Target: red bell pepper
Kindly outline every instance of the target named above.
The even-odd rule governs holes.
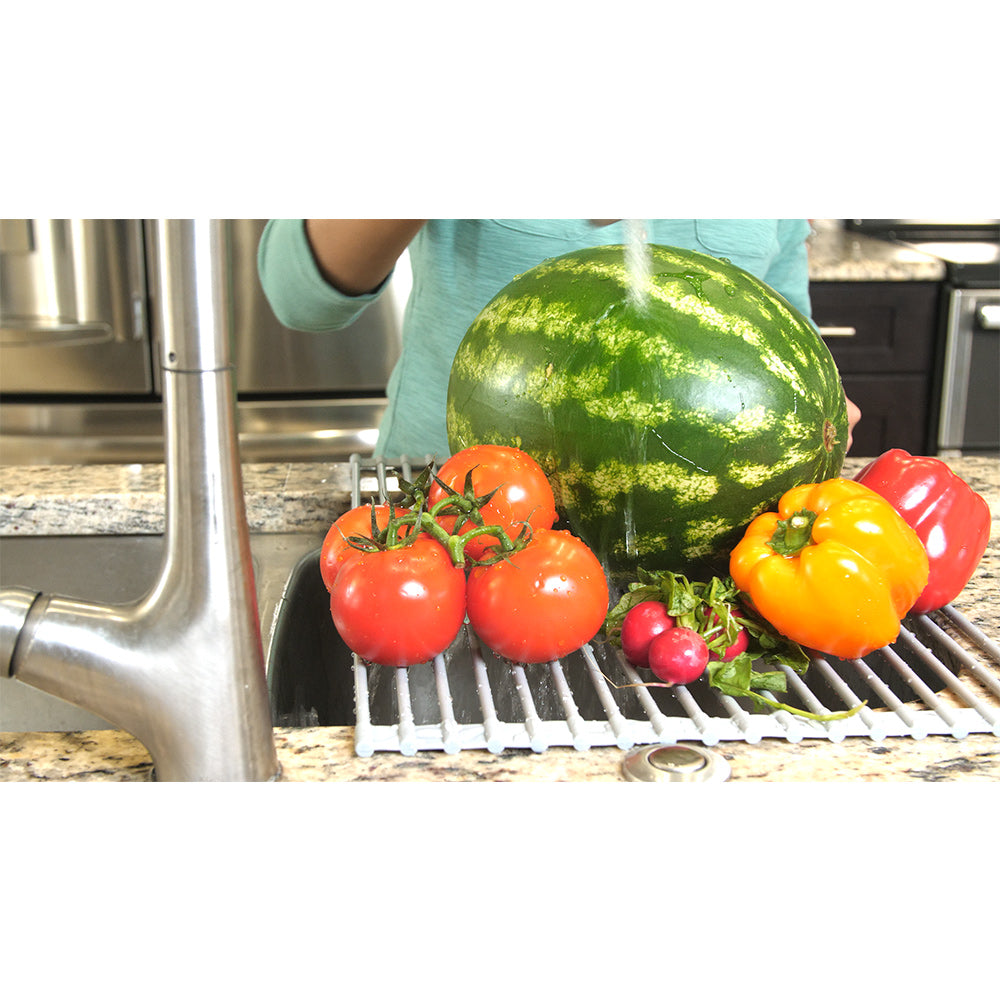
[[[981,560],[990,536],[991,513],[987,502],[942,461],[934,458],[913,456],[901,449],[891,449],[870,463],[856,476],[856,480],[888,500],[923,542],[929,561],[929,581],[913,606],[912,613],[922,613],[940,608],[957,597],[969,580]]]

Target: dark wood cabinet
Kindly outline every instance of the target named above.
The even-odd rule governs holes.
[[[810,287],[813,317],[840,370],[846,394],[861,408],[862,418],[855,430],[851,455],[872,458],[895,446],[916,454],[933,454],[936,447],[934,374],[938,348],[937,337],[941,315],[942,284],[935,282],[813,282]]]

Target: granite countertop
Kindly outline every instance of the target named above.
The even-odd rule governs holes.
[[[946,266],[940,259],[913,249],[846,230],[828,220],[814,220],[812,237],[808,240],[809,256],[809,276],[811,282],[846,281],[942,281],[946,275]]]
[[[454,755],[432,750],[409,757],[383,752],[364,759],[354,754],[353,731],[349,726],[274,730],[282,782],[389,782],[412,781],[477,782],[615,782],[623,780],[621,769],[625,753],[617,748],[599,747],[584,752],[555,746],[539,754],[527,749],[508,749],[497,755],[485,750],[464,750]],[[727,741],[711,749],[729,761],[732,781],[784,782],[789,781],[1000,781],[1000,738],[976,733],[960,740],[945,736],[888,738],[880,743],[853,737],[839,743],[810,739],[793,744],[781,739],[765,739],[754,745]],[[147,781],[153,767],[146,749],[133,737],[117,729],[70,733],[0,734],[0,781]]]
[[[159,534],[164,531],[164,468],[162,464],[136,464],[132,465],[50,466],[0,466],[0,540],[4,536],[78,534],[82,535]],[[245,464],[243,474],[247,520],[252,533],[286,532],[325,533],[336,516],[348,508],[351,484],[350,466],[346,463]]]
[[[584,752],[554,747],[543,753],[514,749],[497,754],[472,749],[453,755],[431,750],[412,757],[387,752],[361,759],[354,754],[352,727],[278,728],[274,733],[284,781],[620,781],[623,750],[599,747]],[[880,743],[856,736],[837,743],[809,738],[795,744],[769,737],[756,744],[725,742],[713,749],[731,762],[732,780],[779,781],[1000,781],[1000,738],[976,733],[960,741],[950,736],[890,737]],[[77,533],[159,533],[163,526],[162,466],[22,467],[3,467],[0,485],[0,549],[3,536]],[[0,781],[132,781],[149,779],[152,761],[144,747],[130,735],[113,729],[70,733],[0,733]],[[349,468],[342,464],[291,463],[245,466],[244,478],[248,515],[253,532],[299,532],[320,535],[349,501]],[[990,546],[973,579],[954,605],[991,637],[997,635],[1000,625],[997,582],[1000,578],[1000,461],[992,458],[957,458],[948,463],[990,502],[994,523]],[[866,460],[852,457],[845,465],[844,474],[854,475]]]

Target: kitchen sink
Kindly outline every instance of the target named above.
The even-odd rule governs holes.
[[[928,633],[936,627],[924,617],[906,622],[907,637],[859,661],[815,660],[803,679],[789,672],[789,689],[779,700],[797,708],[820,713],[837,712],[863,701],[866,705],[848,719],[819,722],[780,711],[757,711],[745,699],[722,696],[703,680],[673,688],[639,686],[644,680],[601,638],[553,664],[515,665],[482,648],[466,625],[440,658],[405,670],[359,663],[340,638],[329,614],[329,595],[320,575],[318,547],[299,558],[277,604],[268,652],[268,676],[273,722],[279,726],[354,726],[356,752],[364,757],[376,750],[396,750],[409,755],[423,749],[545,749],[553,745],[631,747],[637,744],[693,739],[710,745],[729,738],[755,742],[769,735],[796,741],[809,737],[839,740],[856,734],[879,740],[889,735],[925,736],[938,731],[960,736],[977,731],[1000,731],[1000,713],[993,701],[979,702],[955,676],[969,657]],[[947,686],[960,696],[959,708],[936,697]],[[988,673],[976,675],[999,692],[998,681]],[[934,649],[929,663],[924,644]]]
[[[356,724],[354,658],[334,627],[329,608],[329,594],[320,576],[318,549],[303,557],[292,573],[276,615],[267,668],[274,723],[281,726],[350,725]],[[448,709],[458,726],[481,723],[483,713],[476,677],[476,658],[480,659],[496,713],[501,722],[523,723],[526,711],[517,687],[522,669],[533,710],[544,723],[564,718],[563,700],[552,682],[548,665],[540,664],[518,667],[471,643],[465,626],[437,665],[431,663],[416,665],[404,671],[413,725],[437,726],[443,721],[436,668],[445,672],[450,702]],[[369,721],[374,726],[392,726],[400,713],[397,669],[368,664],[365,668]],[[576,652],[562,659],[561,669],[576,698],[575,707],[583,720],[604,720],[607,714],[598,694],[584,678],[590,669],[581,653]],[[634,694],[626,688],[614,693],[624,712],[636,707]],[[613,650],[602,648],[595,655],[608,671],[614,669],[609,660],[617,658]],[[684,714],[661,690],[664,713]]]
[[[292,571],[277,611],[267,664],[273,723],[280,726],[354,725],[353,655],[340,638],[330,615],[330,597],[319,572],[319,549],[303,557]]]
[[[162,556],[163,540],[162,535],[78,535],[70,536],[21,536],[0,538],[0,586],[16,586],[109,604],[128,604],[146,595],[156,580]],[[70,731],[114,728],[104,718],[10,678],[0,678],[0,731]],[[251,534],[251,546],[262,633],[266,651],[276,607],[292,568],[304,553],[317,547],[317,538],[309,533]]]
[[[555,664],[514,665],[490,653],[465,627],[442,658],[404,670],[358,663],[341,640],[329,615],[329,597],[319,572],[320,538],[310,533],[251,534],[251,546],[273,721],[278,726],[355,726],[356,751],[397,750],[528,747],[538,752],[551,745],[631,747],[636,744],[691,739],[710,745],[726,738],[755,742],[764,736],[832,738],[977,731],[985,711],[988,731],[1000,732],[1000,717],[992,702],[971,709],[926,711],[911,686],[919,679],[931,693],[951,686],[957,664],[947,649],[926,636],[927,622],[908,623],[918,639],[934,646],[936,662],[929,668],[912,643],[897,643],[890,653],[906,663],[893,667],[882,650],[857,664],[833,661],[812,667],[802,683],[794,676],[783,702],[814,710],[810,695],[830,712],[864,699],[868,706],[850,720],[822,725],[778,712],[755,713],[745,700],[722,697],[702,681],[675,689],[632,687],[642,679],[599,639]],[[0,538],[0,586],[20,586],[108,603],[128,604],[144,595],[155,581],[163,552],[161,535],[35,536]],[[66,731],[111,728],[102,718],[10,678],[0,678],[0,731]],[[912,708],[892,710],[894,698]]]
[[[318,548],[302,557],[292,572],[276,611],[268,658],[268,672],[273,721],[276,725],[296,727],[356,724],[354,657],[337,632],[329,612],[329,596],[319,570]],[[518,667],[475,645],[464,628],[441,659],[455,722],[459,727],[483,721],[474,660],[479,657],[499,721],[522,724],[528,712],[534,712],[542,723],[564,719],[564,703],[547,663]],[[642,696],[627,685],[634,679],[624,673],[617,652],[596,639],[585,655],[578,651],[562,659],[560,669],[573,695],[575,710],[584,721],[605,720],[608,712],[602,694],[611,696],[619,712],[627,719],[643,718],[642,697],[646,697],[664,717],[685,717],[690,711],[671,689],[647,688]],[[406,708],[415,726],[441,724],[442,714],[434,662],[407,668]],[[396,669],[367,664],[365,678],[370,725],[393,726],[401,715]],[[830,658],[831,667],[853,693],[874,708],[883,707],[883,701],[864,686],[850,665]],[[880,662],[869,666],[901,701],[915,697],[900,677]],[[912,652],[904,649],[903,658],[934,691],[945,684],[940,676],[932,675]],[[823,675],[811,678],[812,687],[834,711],[844,707]],[[715,697],[702,683],[687,686],[689,695],[708,712]],[[800,708],[807,707],[793,690],[781,699]],[[609,682],[606,691],[590,682],[595,670]],[[527,711],[517,685],[525,684],[531,699]]]

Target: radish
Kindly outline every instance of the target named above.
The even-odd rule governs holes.
[[[675,627],[662,632],[653,638],[648,648],[648,664],[653,673],[661,680],[671,684],[686,684],[698,679],[706,669],[709,659],[708,647],[703,637],[693,629],[682,627]]]
[[[675,620],[667,612],[667,606],[660,601],[649,600],[637,604],[626,613],[621,629],[621,640],[622,650],[627,660],[635,666],[648,666],[648,652],[650,644],[656,636],[675,626]]]
[[[749,647],[749,636],[745,628],[740,628],[733,643],[725,649],[721,655],[714,650],[710,651],[710,661],[718,661],[729,662]],[[710,623],[712,633],[721,624],[721,620],[717,612],[712,611]]]
[[[724,662],[729,662],[748,648],[749,642],[749,637],[747,631],[741,627],[734,642],[726,648],[722,655],[714,651],[710,652],[710,660],[715,661],[721,660]]]

